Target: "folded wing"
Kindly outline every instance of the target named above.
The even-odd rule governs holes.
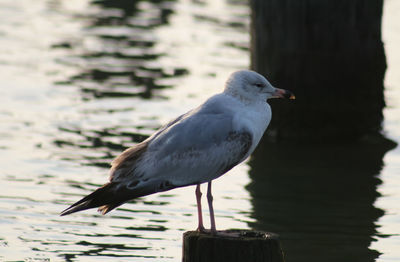
[[[252,134],[247,129],[235,130],[232,123],[233,115],[215,111],[211,112],[199,110],[179,117],[163,128],[150,138],[135,146],[126,150],[113,161],[110,176],[110,182],[101,187],[63,211],[60,215],[65,215],[91,208],[99,207],[99,211],[104,214],[131,199],[184,186],[207,182],[220,176],[242,161],[248,156],[252,143]]]

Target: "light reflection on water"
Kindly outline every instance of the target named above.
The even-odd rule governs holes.
[[[2,161],[0,204],[0,260],[47,259],[54,261],[93,261],[113,259],[117,261],[177,261],[181,257],[181,233],[196,227],[196,212],[193,188],[183,188],[131,201],[104,217],[92,210],[65,217],[58,217],[60,211],[107,181],[108,163],[122,150],[144,139],[162,124],[196,105],[212,94],[220,91],[224,80],[231,71],[248,67],[249,13],[245,1],[56,1],[2,1],[0,12],[0,32],[1,36],[0,75],[2,81],[0,115],[2,125],[0,140],[0,154]],[[312,261],[308,256],[314,251],[315,262],[328,254],[337,261],[348,259],[349,249],[363,261],[374,261],[381,251],[380,261],[389,261],[400,257],[393,248],[398,242],[399,213],[398,206],[399,179],[394,176],[398,173],[398,148],[386,154],[385,150],[366,150],[362,148],[322,148],[287,146],[279,148],[271,146],[261,150],[247,165],[241,165],[215,182],[214,192],[218,228],[254,228],[279,233],[289,261]],[[385,112],[387,133],[399,142],[398,91],[389,88],[389,107]],[[398,78],[392,72],[387,80],[390,86],[399,86]],[[344,165],[338,166],[322,157],[327,154]],[[319,159],[320,167],[306,161],[310,158]],[[354,155],[358,155],[357,161],[346,162]],[[292,161],[282,163],[285,157]]]
[[[26,19],[10,19],[1,24],[1,30],[8,37],[1,44],[5,52],[0,61],[3,80],[1,118],[8,125],[2,130],[1,155],[3,160],[2,189],[0,196],[1,215],[0,259],[12,260],[27,259],[44,259],[74,261],[86,261],[115,258],[121,261],[133,258],[157,261],[176,261],[181,256],[181,236],[184,231],[195,228],[194,188],[185,188],[132,201],[106,216],[102,216],[93,211],[62,218],[57,215],[64,208],[106,181],[108,164],[121,150],[142,140],[167,120],[189,109],[211,94],[219,92],[224,78],[234,69],[249,67],[246,48],[248,38],[246,34],[248,11],[245,5],[224,3],[221,7],[188,2],[164,1],[96,1],[92,3],[83,1],[44,1],[33,4],[28,1],[19,2],[9,1],[6,5],[11,7],[2,9],[3,17],[16,17],[22,13]],[[246,166],[242,166],[215,184],[216,212],[220,228],[247,228],[251,208],[248,194],[243,189],[248,182]],[[217,30],[220,35],[205,41],[211,30]],[[218,17],[220,7],[229,11]],[[189,23],[198,27],[196,31],[191,30]],[[213,45],[205,49],[204,43]],[[129,9],[121,9],[126,3]],[[202,62],[200,66],[192,61]]]

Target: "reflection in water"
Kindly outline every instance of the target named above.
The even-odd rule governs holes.
[[[83,99],[106,98],[136,97],[148,99],[152,97],[154,90],[164,88],[169,86],[165,80],[182,76],[188,73],[187,69],[178,67],[174,68],[163,68],[156,62],[163,54],[156,50],[157,39],[154,35],[154,30],[158,27],[168,24],[168,18],[173,12],[173,5],[175,1],[167,0],[142,1],[120,0],[116,1],[106,0],[100,0],[90,3],[97,7],[96,12],[85,17],[87,24],[81,47],[73,43],[64,42],[51,46],[55,48],[70,48],[79,50],[80,55],[66,57],[59,60],[63,63],[81,68],[80,73],[72,76],[67,80],[58,82],[58,84],[66,84],[80,88]],[[60,157],[64,160],[77,160],[84,164],[108,168],[111,161],[115,156],[126,148],[144,140],[148,135],[140,133],[139,126],[132,128],[127,125],[114,125],[110,127],[98,126],[86,130],[76,126],[63,126],[58,129],[64,133],[62,137],[55,139],[54,143],[60,147],[73,147],[92,149],[97,149],[95,153],[86,152],[73,156]],[[65,136],[65,132],[76,135],[71,139]],[[127,112],[133,111],[134,107],[121,109]],[[83,112],[87,114],[95,114],[100,112]],[[104,112],[112,114],[115,110]],[[110,150],[116,152],[111,155]]]
[[[93,154],[88,154],[88,152],[82,152],[77,159],[69,157],[62,157],[63,160],[79,160],[82,164],[108,168],[109,168],[111,162],[117,155],[127,148],[146,139],[149,136],[132,131],[129,131],[123,127],[117,126],[112,128],[108,128],[101,130],[84,130],[71,128],[61,127],[60,131],[71,133],[76,135],[80,138],[73,140],[67,140],[60,138],[55,140],[54,143],[59,147],[67,147],[83,149],[96,150]],[[113,155],[112,152],[116,152]]]
[[[83,48],[82,54],[77,57],[62,58],[62,62],[73,66],[80,66],[83,70],[66,81],[60,81],[59,84],[66,84],[80,87],[85,99],[107,97],[121,97],[138,96],[142,98],[151,98],[154,90],[169,87],[165,80],[171,78],[179,77],[188,73],[187,69],[178,67],[165,69],[156,63],[157,59],[164,55],[155,49],[157,40],[154,35],[153,29],[168,24],[168,18],[173,12],[172,5],[174,1],[139,1],[121,0],[117,1],[99,0],[92,3],[99,7],[97,12],[87,17],[86,36],[81,46],[76,46],[72,43],[64,42],[53,47],[64,47],[76,49]]]
[[[274,232],[280,234],[287,261],[373,261],[378,257],[379,253],[368,248],[377,232],[375,223],[379,217],[383,215],[383,210],[374,207],[374,202],[379,195],[375,189],[381,182],[378,176],[383,164],[383,156],[393,145],[387,141],[382,144],[364,145],[315,145],[271,144],[264,142],[250,161],[252,183],[247,187],[251,194],[254,208],[253,218],[257,221],[251,226],[257,229]]]

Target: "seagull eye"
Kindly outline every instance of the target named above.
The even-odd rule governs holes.
[[[261,83],[256,83],[255,85],[260,88],[264,87],[265,86]]]

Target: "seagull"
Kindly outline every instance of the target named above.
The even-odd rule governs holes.
[[[273,87],[265,77],[256,72],[248,70],[242,70],[232,73],[226,82],[223,92],[209,98],[204,103],[171,121],[141,143],[127,149],[112,161],[111,165],[109,182],[61,212],[61,216],[96,207],[103,215],[126,202],[136,198],[181,187],[195,185],[195,192],[198,215],[198,231],[217,234],[214,214],[212,190],[212,181],[221,176],[250,156],[255,149],[271,120],[271,109],[266,100],[273,98],[280,98],[295,99],[294,95],[289,91]],[[199,186],[204,183],[208,183],[207,192],[211,229],[207,231],[203,224],[201,201],[202,192]]]

